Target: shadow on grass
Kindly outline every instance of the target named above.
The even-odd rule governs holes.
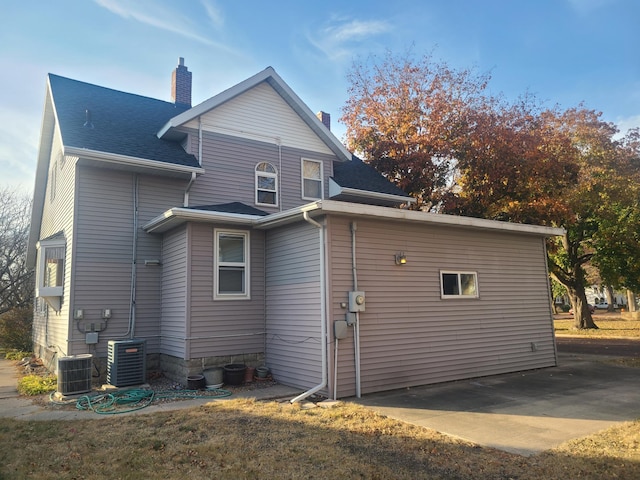
[[[181,479],[218,478],[222,479],[269,478],[305,479],[313,478],[438,479],[640,478],[639,460],[604,454],[595,439],[593,446],[545,453],[528,458],[478,446],[425,429],[386,418],[356,405],[344,404],[329,409],[319,408],[304,410],[296,405],[235,400],[213,402],[200,408],[162,413],[69,422],[55,421],[34,422],[0,419],[0,478],[58,479],[63,478],[121,479],[148,478]]]

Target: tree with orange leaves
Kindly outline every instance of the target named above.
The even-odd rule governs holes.
[[[456,149],[472,128],[470,114],[485,100],[482,94],[488,82],[488,76],[476,74],[469,70],[454,70],[444,63],[435,63],[428,55],[415,62],[409,53],[396,60],[389,51],[377,64],[375,56],[367,63],[355,63],[348,77],[351,84],[349,91],[350,97],[343,109],[341,120],[345,124],[348,147],[362,156],[368,163],[417,200],[415,209],[436,210],[449,185]]]
[[[637,171],[614,138],[617,131],[614,125],[602,121],[599,114],[582,106],[564,111],[557,108],[544,110],[531,95],[511,105],[485,94],[489,76],[476,75],[470,70],[455,70],[442,63],[434,63],[428,55],[415,63],[409,55],[395,59],[389,52],[381,63],[355,64],[349,76],[351,83],[350,94],[341,119],[347,126],[348,146],[359,153],[380,172],[417,199],[418,209],[501,220],[564,227],[565,236],[548,241],[550,275],[567,288],[575,314],[577,328],[597,328],[586,305],[584,266],[593,259],[612,254],[594,243],[597,233],[605,224],[603,220],[612,216],[612,206],[633,205],[635,191],[629,182],[629,171]]]

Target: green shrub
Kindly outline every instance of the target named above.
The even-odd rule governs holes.
[[[33,312],[31,308],[25,307],[23,308],[15,308],[1,315],[0,316],[0,345],[6,348],[24,351],[32,351],[32,334]]]
[[[26,357],[31,357],[33,353],[20,350],[7,350],[4,355],[6,359],[11,360],[21,360]]]
[[[561,306],[563,312],[565,313],[569,312],[570,308],[571,308],[570,306],[565,304],[566,305],[562,305],[562,308]]]
[[[26,375],[19,380],[17,388],[19,393],[22,395],[33,396],[48,393],[56,389],[57,383],[57,377],[53,376]]]

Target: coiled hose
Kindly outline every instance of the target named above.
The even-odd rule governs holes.
[[[149,406],[155,401],[179,399],[212,398],[223,398],[233,395],[230,391],[222,389],[215,389],[204,392],[196,390],[167,390],[157,391],[146,389],[129,389],[131,390],[120,391],[112,393],[93,395],[86,395],[77,399],[75,407],[79,410],[90,410],[98,414],[106,415],[121,414],[140,410]],[[55,404],[62,405],[66,405],[70,402],[58,402],[53,399],[54,391],[50,395],[50,401]]]

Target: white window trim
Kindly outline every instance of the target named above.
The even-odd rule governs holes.
[[[322,200],[324,197],[324,183],[323,162],[321,161],[302,157],[300,165],[301,167],[301,198],[305,200]],[[304,183],[305,179],[304,172],[304,161],[316,163],[320,165],[320,198],[305,196],[305,190]],[[313,179],[309,178],[309,180],[317,181],[317,179]]]
[[[62,285],[58,286],[48,287],[44,287],[44,274],[46,267],[45,263],[46,257],[45,251],[49,248],[66,248],[66,242],[64,238],[54,238],[56,239],[42,240],[35,244],[38,252],[38,266],[36,274],[37,278],[36,287],[36,297],[59,297],[63,296],[64,282],[64,266],[66,263],[66,250],[63,259]]]
[[[254,167],[255,177],[255,205],[274,207],[278,207],[279,203],[279,192],[278,186],[279,182],[278,177],[278,170],[272,163],[268,162],[260,162]],[[271,191],[269,190],[259,188],[258,183],[258,177],[260,176],[274,178],[275,180],[275,189],[272,191],[275,195],[275,203],[265,203],[259,202],[258,198],[258,194],[259,190],[266,191]],[[257,170],[258,165],[263,163],[267,163],[274,169],[276,173],[265,172]]]
[[[470,299],[479,298],[479,294],[478,277],[477,271],[468,271],[446,270],[441,270],[439,274],[440,276],[440,281],[441,299]],[[449,294],[445,295],[444,290],[443,274],[453,274],[457,275],[458,285],[458,291],[462,293],[462,288],[460,278],[461,275],[473,275],[475,283],[475,295],[465,295],[461,293],[454,295]]]
[[[248,231],[244,230],[218,229],[214,229],[214,300],[250,300],[250,236]],[[245,293],[219,293],[219,266],[243,266],[245,270]],[[243,263],[227,262],[219,263],[219,254],[218,250],[219,236],[222,234],[241,236],[244,238],[244,257],[245,261]]]

